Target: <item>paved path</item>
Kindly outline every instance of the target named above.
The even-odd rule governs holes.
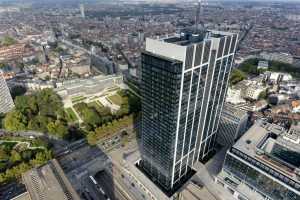
[[[79,123],[83,123],[83,121],[79,114],[77,112],[74,108],[73,105],[71,108],[75,114],[79,122]]]
[[[197,176],[200,182],[204,183],[203,184],[207,189],[216,199],[221,200],[234,200],[233,196],[224,188],[216,183],[215,183],[213,178],[209,173],[205,166],[197,173]]]
[[[230,147],[223,147],[216,155],[205,164],[209,173],[213,176],[215,176],[221,171],[226,154],[228,148]]]
[[[19,146],[24,144],[26,147],[26,149],[36,150],[37,149],[41,149],[45,150],[46,148],[41,146],[37,147],[32,147],[30,142],[21,141],[11,140],[0,140],[0,144],[6,142],[13,143],[17,143],[14,147],[15,149],[18,145]]]
[[[197,167],[198,171],[195,177],[195,180],[200,181],[215,198],[219,200],[234,200],[234,198],[231,193],[221,186],[217,184],[214,180],[214,176],[216,176],[220,171],[222,167],[223,161],[225,157],[226,152],[226,148],[222,148],[209,162],[204,165],[201,163],[197,163],[196,165],[196,169]]]
[[[126,88],[134,94],[141,99],[142,98],[141,95],[140,95],[128,86],[128,88]]]
[[[111,108],[112,111],[116,111],[120,109],[120,106],[114,104],[107,100],[107,97],[109,96],[103,96],[105,97],[100,97],[99,100],[100,102],[103,106]]]

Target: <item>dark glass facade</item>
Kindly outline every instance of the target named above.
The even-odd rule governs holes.
[[[187,46],[182,60],[181,61],[148,52],[142,54],[142,132],[142,157],[141,166],[148,174],[166,190],[170,190],[177,183],[187,175],[195,162],[203,159],[213,150],[216,138],[217,129],[223,104],[225,98],[229,76],[231,70],[233,59],[233,53],[231,53],[231,48],[235,49],[236,42],[232,42],[233,35],[229,35],[220,38],[210,39]],[[170,50],[166,47],[166,51]],[[160,48],[158,52],[162,52]]]
[[[165,188],[169,189],[172,176],[172,169],[174,156],[177,118],[181,81],[182,63],[176,61],[158,57],[144,52],[142,55],[142,105],[142,157],[141,166],[155,179]]]

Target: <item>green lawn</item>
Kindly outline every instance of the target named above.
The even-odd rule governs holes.
[[[99,98],[99,96],[96,96],[92,98],[89,100],[94,100]]]
[[[76,97],[71,98],[72,103],[75,104],[85,100],[87,98],[83,96],[78,96]]]
[[[100,107],[104,107],[102,103],[98,100],[96,102]]]
[[[116,86],[114,87],[108,88],[107,91],[110,92],[120,90],[120,88]]]
[[[103,105],[99,102],[98,104],[98,100],[96,103],[96,101],[92,101],[94,102],[91,102],[87,104],[89,108],[90,107],[94,108],[98,111],[97,112],[101,113],[101,111],[103,107]]]
[[[116,95],[109,96],[108,99],[114,104],[121,106],[123,102],[123,98],[118,94],[114,94]]]
[[[76,115],[72,109],[73,108],[66,108],[65,111],[67,115],[68,119],[68,121],[73,122],[77,121],[78,119]]]

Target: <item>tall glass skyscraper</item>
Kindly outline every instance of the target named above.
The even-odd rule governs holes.
[[[213,149],[215,142],[221,112],[226,94],[229,76],[238,39],[238,35],[231,33],[215,31],[205,31],[207,32],[191,33],[187,32],[160,39],[146,39],[146,49],[142,54],[142,119],[141,154],[142,158],[140,164],[141,168],[150,176],[153,181],[157,183],[166,190],[172,190],[191,170],[194,164],[199,160],[203,160]]]

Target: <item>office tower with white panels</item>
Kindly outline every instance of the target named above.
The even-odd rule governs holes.
[[[142,76],[141,80],[142,90],[142,122],[141,145],[141,157],[140,166],[143,170],[151,179],[165,190],[172,190],[186,178],[197,161],[205,159],[214,149],[220,116],[225,98],[228,82],[238,38],[238,34],[216,31],[198,31],[197,33],[188,31],[158,39],[146,39],[146,48],[142,55]]]

